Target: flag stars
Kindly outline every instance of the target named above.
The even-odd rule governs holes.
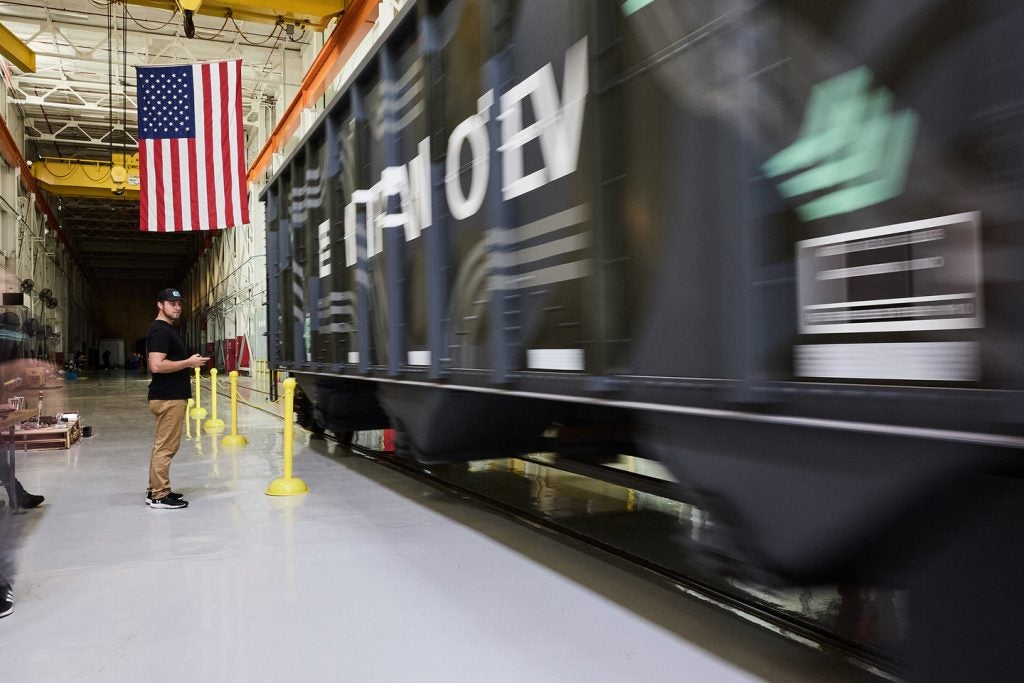
[[[139,135],[144,138],[167,139],[193,138],[200,130],[196,120],[211,103],[203,103],[203,86],[199,80],[193,81],[193,75],[200,72],[190,65],[167,67],[143,67],[139,73]],[[215,96],[214,109],[219,105],[219,97]],[[219,83],[222,90],[225,83]]]

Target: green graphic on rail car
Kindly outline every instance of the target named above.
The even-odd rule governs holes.
[[[911,110],[892,112],[892,94],[882,87],[871,90],[872,73],[866,68],[860,67],[814,86],[798,139],[762,165],[769,178],[799,172],[778,184],[779,193],[790,199],[814,193],[818,194],[795,208],[797,213],[804,221],[846,213],[876,204],[901,194],[913,150],[917,127],[917,115]]]
[[[628,16],[638,11],[655,0],[628,0],[622,4],[622,10],[624,15]]]

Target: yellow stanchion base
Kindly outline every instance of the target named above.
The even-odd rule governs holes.
[[[200,407],[192,408],[189,412],[189,416],[193,419],[201,419],[206,418],[207,414],[207,409]]]
[[[225,427],[224,421],[218,418],[219,419],[210,419],[203,423],[203,428],[207,433],[224,431]]]
[[[265,495],[278,496],[287,496],[304,494],[308,492],[309,488],[303,480],[294,477],[286,479],[282,477],[274,480],[269,486]]]
[[[221,444],[225,446],[240,446],[247,445],[248,441],[244,436],[236,434],[228,434],[221,440]]]

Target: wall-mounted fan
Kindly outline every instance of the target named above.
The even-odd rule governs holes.
[[[30,293],[34,287],[34,282],[31,278],[27,278],[22,280],[20,284],[20,291],[23,293]]]
[[[0,328],[11,331],[17,331],[21,329],[21,323],[19,317],[16,313],[9,311],[0,314]]]
[[[46,308],[51,309],[56,307],[58,303],[55,297],[54,297],[51,289],[46,288],[39,291],[39,297],[46,307]]]

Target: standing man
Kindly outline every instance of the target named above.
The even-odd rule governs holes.
[[[191,396],[190,370],[204,365],[210,359],[196,354],[188,356],[184,343],[172,325],[181,315],[183,298],[177,289],[167,288],[160,291],[157,296],[158,313],[147,334],[148,363],[152,378],[148,394],[150,411],[156,418],[156,431],[151,457],[149,480],[146,502],[151,508],[176,509],[189,506],[180,494],[172,492],[169,477],[170,464],[179,447],[182,427],[188,400]]]

